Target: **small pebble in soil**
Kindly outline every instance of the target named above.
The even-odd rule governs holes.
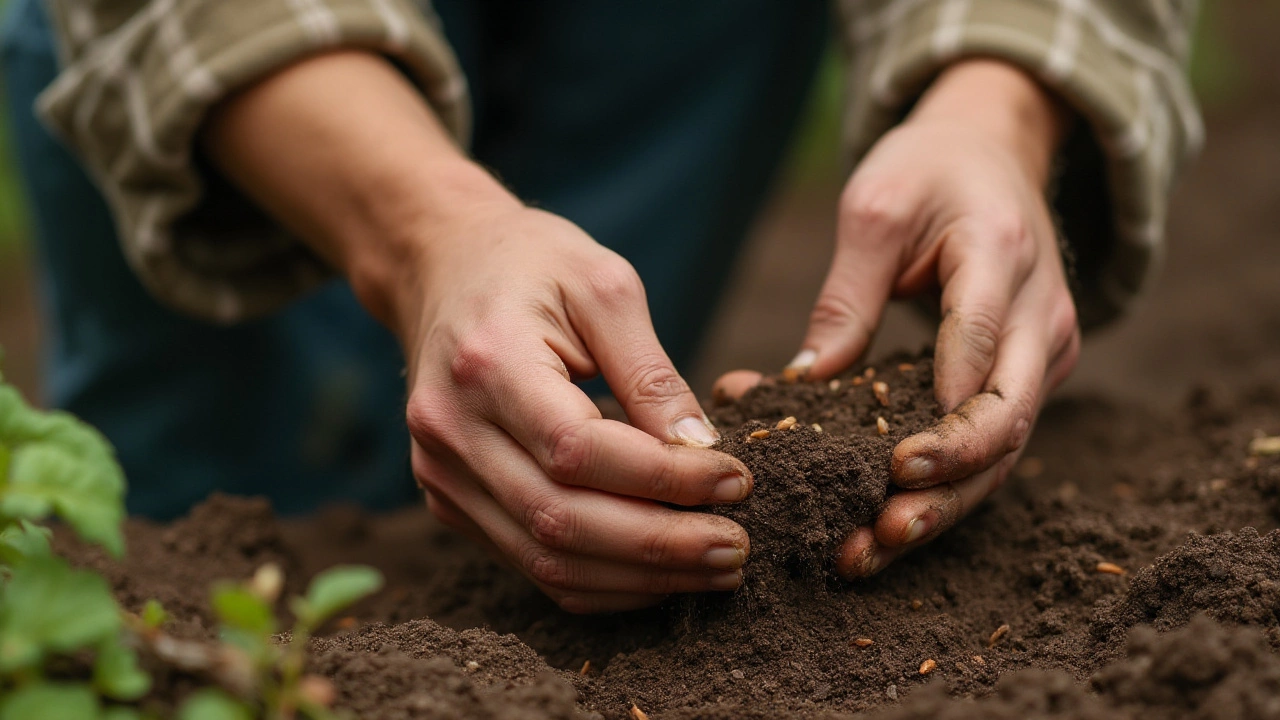
[[[730,674],[733,678],[737,680],[741,680],[745,678],[745,675],[743,671],[739,669],[733,669]]]
[[[886,689],[886,696],[891,700],[896,701],[898,697],[896,685],[890,684]]]

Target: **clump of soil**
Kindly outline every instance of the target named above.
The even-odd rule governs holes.
[[[267,559],[291,569],[295,584],[333,563],[369,562],[387,574],[387,589],[355,610],[336,635],[316,640],[314,668],[334,679],[343,703],[367,720],[450,716],[564,718],[574,711],[623,720],[634,702],[656,720],[664,718],[831,718],[876,711],[917,713],[892,717],[1145,718],[1143,707],[1170,717],[1214,717],[1219,689],[1253,681],[1265,690],[1274,667],[1263,637],[1280,632],[1270,580],[1278,577],[1275,527],[1277,457],[1250,457],[1248,446],[1255,433],[1280,434],[1280,393],[1247,391],[1235,396],[1197,394],[1183,407],[1168,413],[1085,398],[1050,405],[1010,483],[956,528],[867,581],[844,584],[822,571],[831,547],[885,498],[888,456],[896,440],[934,418],[927,359],[910,371],[879,365],[876,377],[890,384],[889,436],[870,433],[879,405],[867,384],[832,389],[826,383],[773,383],[714,413],[728,448],[741,453],[757,475],[757,496],[733,511],[753,535],[753,555],[742,590],[732,594],[677,598],[649,611],[602,617],[567,616],[522,578],[430,518],[422,507],[377,517],[349,508],[282,523],[261,502],[216,498],[172,527],[130,521],[130,558],[118,565],[59,540],[78,562],[103,567],[128,609],[157,596],[178,616],[175,632],[212,638],[205,588],[216,578],[242,578]],[[1231,626],[1254,625],[1227,635],[1193,624],[1164,636],[1128,635],[1130,626],[1176,627],[1203,610]],[[157,691],[173,700],[192,686],[190,679],[165,675]],[[777,422],[791,416],[824,429],[776,430]],[[774,426],[769,436],[746,443],[742,436],[761,424]],[[789,514],[792,505],[811,501],[814,516]],[[1189,648],[1177,665],[1165,638]],[[1215,659],[1211,669],[1196,675],[1196,658]],[[1114,564],[1128,573],[1098,572],[1100,562]]]
[[[1164,631],[1185,624],[1197,613],[1205,613],[1220,621],[1274,628],[1280,627],[1280,530],[1261,536],[1254,528],[1246,527],[1238,532],[1209,536],[1192,536],[1182,545],[1134,575],[1129,591],[1121,601],[1103,609],[1095,623],[1095,634],[1105,637],[1121,633],[1142,622]]]
[[[818,575],[823,568],[829,568],[841,542],[855,528],[873,521],[888,496],[892,450],[899,440],[932,424],[940,414],[932,389],[932,358],[896,356],[867,371],[848,374],[827,382],[789,382],[780,378],[768,378],[735,402],[711,411],[711,418],[721,430],[723,440],[715,448],[739,458],[754,473],[754,493],[740,504],[699,509],[728,517],[744,527],[752,541],[752,555],[746,572],[759,575],[762,564],[796,577]]]

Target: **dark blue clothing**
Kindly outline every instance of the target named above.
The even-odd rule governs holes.
[[[773,176],[826,41],[827,3],[816,0],[591,1],[499,2],[436,0],[435,5],[467,75],[476,110],[473,154],[527,201],[567,217],[634,263],[646,286],[657,334],[679,367],[689,362],[727,276],[729,264]],[[409,473],[401,357],[392,336],[365,315],[345,283],[335,282],[267,318],[224,328],[181,316],[151,298],[125,264],[105,202],[76,161],[34,118],[31,103],[57,72],[49,27],[38,0],[14,0],[3,35],[3,67],[17,155],[31,201],[48,332],[45,367],[46,398],[99,427],[114,443],[130,481],[129,510],[162,519],[175,516],[214,490],[269,496],[281,512],[298,512],[340,499],[386,509],[418,497]]]

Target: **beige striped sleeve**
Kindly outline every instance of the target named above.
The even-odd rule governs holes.
[[[331,272],[314,254],[214,174],[203,170],[193,150],[197,131],[208,109],[227,94],[306,55],[333,47],[365,48],[390,57],[405,70],[458,140],[466,143],[469,107],[466,86],[455,58],[429,9],[407,0],[50,0],[48,6],[58,35],[61,73],[37,101],[42,118],[80,158],[109,202],[126,259],[152,294],[178,310],[218,322],[231,322],[269,312],[331,277]]]
[[[860,158],[880,135],[901,119],[909,106],[946,64],[967,56],[997,57],[1023,68],[1064,98],[1085,121],[1059,157],[1060,173],[1052,199],[1066,240],[1081,324],[1087,328],[1102,324],[1121,314],[1139,294],[1159,264],[1162,253],[1170,190],[1179,170],[1204,141],[1202,123],[1184,69],[1196,6],[1195,0],[842,0],[843,29],[852,62],[844,136],[852,158]]]

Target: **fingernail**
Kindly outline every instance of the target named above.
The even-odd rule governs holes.
[[[802,372],[807,371],[816,362],[817,354],[815,350],[809,349],[804,349],[799,352],[787,366],[787,369]]]
[[[672,433],[682,444],[700,447],[708,447],[714,444],[719,438],[710,425],[704,418],[693,416],[687,416],[677,421],[672,427]]]
[[[911,458],[904,462],[901,473],[901,479],[910,482],[922,482],[931,479],[935,471],[935,463],[928,458],[916,456]]]
[[[716,485],[712,494],[712,498],[715,502],[724,503],[738,502],[746,497],[748,490],[748,484],[745,476],[734,474],[721,479]]]
[[[902,541],[904,545],[913,543],[923,537],[935,527],[937,520],[937,514],[931,511],[929,511],[911,520],[907,525]]]
[[[745,553],[739,548],[728,546],[713,547],[704,555],[703,564],[710,569],[735,571],[742,567],[745,562]]]
[[[877,549],[873,546],[867,553],[863,561],[859,575],[861,577],[868,577],[875,574],[881,569],[880,562],[880,554]]]
[[[737,589],[741,585],[742,579],[742,574],[740,570],[716,574],[710,578],[709,586],[712,590],[721,591],[729,591]]]

